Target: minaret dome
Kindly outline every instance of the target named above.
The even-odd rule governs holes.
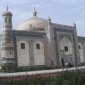
[[[12,13],[8,10],[8,6],[7,5],[7,9],[3,14],[3,16],[12,16]]]

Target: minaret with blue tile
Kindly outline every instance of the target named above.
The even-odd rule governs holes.
[[[13,35],[12,22],[12,13],[8,10],[8,6],[7,9],[3,14],[3,31],[2,36],[1,49],[2,50],[1,53],[2,61],[1,62],[1,66],[3,71],[7,71],[7,72],[11,71],[15,69],[15,62],[14,49]]]

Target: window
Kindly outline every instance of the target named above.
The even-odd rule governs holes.
[[[78,48],[81,49],[81,46],[79,44]]]
[[[65,52],[69,51],[68,50],[68,47],[66,45],[64,48]]]
[[[6,20],[4,20],[6,24],[7,22],[7,17],[3,18]]]
[[[25,49],[25,43],[21,43],[21,49]]]
[[[9,18],[9,23],[11,23],[11,18]]]
[[[40,44],[37,43],[36,45],[36,49],[40,49]]]
[[[11,50],[10,55],[11,56],[12,56],[13,52]]]

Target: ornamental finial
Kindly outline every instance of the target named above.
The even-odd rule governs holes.
[[[73,26],[76,27],[76,23],[73,23]]]
[[[37,10],[36,12],[35,8],[34,6],[33,15],[33,16],[37,16]]]
[[[8,4],[7,6],[7,12],[8,10]]]
[[[51,19],[52,18],[48,17],[48,22],[51,23]]]

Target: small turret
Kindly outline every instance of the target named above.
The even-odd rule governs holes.
[[[76,29],[76,23],[73,23],[73,25]]]
[[[52,18],[48,17],[48,23],[51,23],[51,19]]]

